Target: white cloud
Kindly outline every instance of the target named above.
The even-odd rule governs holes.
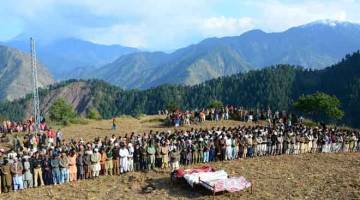
[[[207,19],[204,20],[200,26],[201,30],[205,36],[222,36],[239,35],[244,32],[253,28],[254,28],[254,22],[252,18],[246,17],[242,17],[238,18],[221,16],[219,17],[211,17]]]
[[[360,17],[356,10],[360,8],[360,4],[356,3],[352,0],[328,0],[326,1],[322,0],[312,1],[308,0],[302,1],[298,1],[291,3],[286,2],[277,0],[257,2],[254,2],[253,5],[257,7],[261,14],[259,17],[260,26],[269,31],[282,31],[286,29],[291,27],[300,25],[314,21],[319,20],[325,19],[345,21],[345,20],[354,21],[358,21]]]
[[[125,0],[20,0],[13,1],[0,0],[0,23],[5,31],[0,30],[0,40],[7,38],[12,34],[24,32],[28,35],[34,35],[44,40],[49,40],[61,37],[78,37],[84,39],[106,44],[120,44],[156,50],[163,50],[179,48],[198,41],[206,37],[239,35],[245,31],[255,28],[267,31],[282,31],[290,27],[321,19],[349,20],[360,23],[360,0],[304,0],[300,1],[276,0],[264,0],[260,1],[248,0]],[[5,19],[13,19],[17,25],[5,25],[12,22]]]

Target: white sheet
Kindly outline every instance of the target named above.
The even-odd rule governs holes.
[[[218,170],[220,171],[210,172],[204,172],[189,174],[185,174],[184,177],[185,179],[192,188],[194,185],[199,183],[199,177],[202,181],[207,182],[215,180],[223,180],[228,178],[228,174],[223,170]]]

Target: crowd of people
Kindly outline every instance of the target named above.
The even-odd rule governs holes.
[[[24,122],[19,122],[11,121],[7,120],[2,122],[4,123],[0,124],[0,133],[12,133],[28,131],[33,131],[33,124],[31,120],[29,120],[23,123]]]
[[[349,152],[360,151],[359,131],[322,127],[309,128],[301,123],[292,124],[289,122],[285,123],[283,119],[279,119],[276,123],[271,123],[265,126],[258,125],[250,126],[228,127],[205,129],[195,129],[158,132],[152,131],[145,133],[133,133],[124,136],[98,137],[90,141],[86,141],[82,139],[74,140],[64,140],[61,130],[53,131],[46,128],[41,130],[39,135],[28,133],[13,148],[6,152],[1,148],[0,152],[1,191],[6,192],[47,185],[63,184],[80,180],[97,178],[101,176],[112,176],[134,171],[146,171],[160,169],[176,170],[181,166],[202,163],[251,158],[259,156],[293,155],[310,153]]]
[[[178,109],[171,112],[167,110],[159,111],[159,114],[168,116],[166,117],[170,125],[172,125],[176,127],[184,125],[190,125],[194,123],[203,122],[208,120],[213,121],[217,121],[233,119],[236,120],[252,122],[256,122],[260,120],[266,120],[270,122],[273,120],[283,119],[287,122],[291,122],[292,118],[292,114],[284,111],[280,112],[278,111],[272,112],[270,108],[266,109],[247,109],[242,107],[230,106],[225,106],[217,108],[210,108],[196,109],[192,111],[182,111]]]

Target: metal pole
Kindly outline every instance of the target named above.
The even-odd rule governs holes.
[[[39,132],[40,118],[39,99],[38,86],[37,65],[36,55],[35,46],[35,40],[32,38],[30,38],[31,58],[32,73],[33,89],[33,114],[35,126],[34,129],[35,134],[36,136]]]

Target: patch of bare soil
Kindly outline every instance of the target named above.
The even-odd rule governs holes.
[[[83,125],[71,125],[64,128],[62,130],[66,138],[73,138],[77,139],[81,137],[81,138],[86,139],[93,139],[96,137],[100,137],[111,136],[113,133],[117,136],[124,136],[127,132],[127,134],[131,134],[133,132],[137,134],[141,134],[150,130],[157,131],[174,131],[175,127],[164,126],[164,122],[165,116],[155,115],[150,116],[144,116],[139,118],[135,118],[128,116],[124,116],[116,119],[117,129],[112,131],[112,120],[107,120],[91,121],[87,124]],[[189,126],[182,126],[175,129],[179,129],[188,130],[192,128],[198,128],[227,127],[233,127],[241,125],[250,126],[256,125],[253,123],[247,123],[238,121],[230,120],[225,121],[207,121],[203,123],[196,123]]]

